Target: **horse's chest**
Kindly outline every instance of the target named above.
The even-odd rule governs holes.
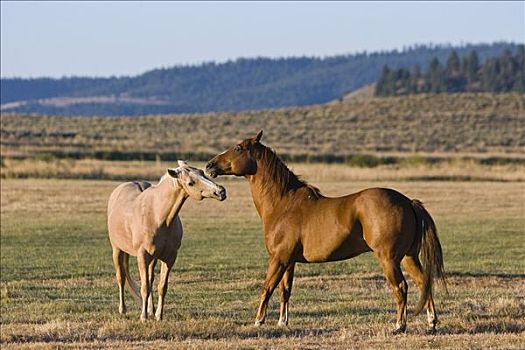
[[[285,250],[293,250],[293,247],[298,243],[300,234],[299,222],[296,218],[286,215],[282,215],[278,220],[272,221],[264,221],[265,241],[265,245],[268,252],[271,255],[278,251]]]
[[[145,236],[142,245],[147,252],[151,255],[162,260],[175,256],[181,245],[182,237],[182,226],[178,225],[172,225],[168,227],[162,226],[157,228]]]

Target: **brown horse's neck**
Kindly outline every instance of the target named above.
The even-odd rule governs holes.
[[[260,144],[260,148],[255,151],[255,156],[257,163],[257,169],[256,174],[247,176],[255,206],[259,214],[263,218],[277,208],[281,208],[282,204],[292,200],[291,195],[295,194],[297,190],[306,187],[313,190],[320,196],[318,190],[298,178],[272,150]]]
[[[248,180],[253,201],[257,211],[260,217],[263,218],[276,206],[271,204],[271,196],[264,196],[264,192],[268,193],[276,191],[268,188],[265,189],[262,179],[263,175],[261,176],[257,170],[257,174],[245,176]]]
[[[163,225],[169,226],[177,215],[188,196],[181,186],[177,182],[170,178],[166,178],[153,188],[151,190],[154,211],[154,215],[156,223],[159,227]]]

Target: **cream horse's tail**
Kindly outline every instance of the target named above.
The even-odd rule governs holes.
[[[140,293],[140,289],[138,285],[135,281],[131,276],[129,272],[129,255],[126,255],[126,257],[124,260],[124,270],[127,282],[127,286],[128,286],[135,300],[140,307],[142,304],[142,299]]]

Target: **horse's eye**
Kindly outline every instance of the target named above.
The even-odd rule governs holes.
[[[237,145],[238,146],[235,146],[234,150],[235,152],[240,153],[242,150],[241,146]]]
[[[188,184],[190,187],[194,185],[194,182],[192,181],[191,180]]]

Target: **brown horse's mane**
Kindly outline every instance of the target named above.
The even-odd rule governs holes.
[[[268,188],[272,187],[269,185],[276,185],[281,195],[284,195],[292,191],[295,191],[301,188],[306,188],[310,191],[310,195],[317,199],[325,196],[323,196],[319,189],[309,184],[291,171],[280,157],[270,148],[259,143],[255,149],[257,158],[264,166],[268,174],[263,179],[263,183],[264,187]]]

